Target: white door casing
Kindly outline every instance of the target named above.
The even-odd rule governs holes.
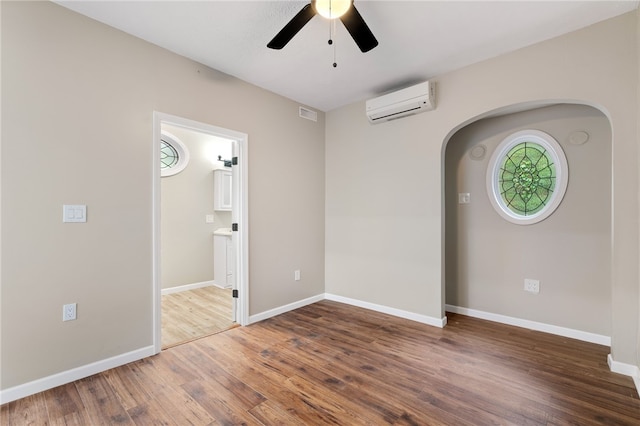
[[[163,123],[232,140],[233,157],[238,157],[237,164],[232,167],[232,222],[238,225],[238,231],[233,233],[232,237],[235,266],[233,274],[234,278],[232,288],[238,291],[238,298],[233,299],[233,314],[236,322],[243,326],[249,324],[248,295],[248,206],[248,134],[215,126],[160,112],[154,111],[153,116],[153,130],[152,157],[153,161],[152,184],[152,261],[153,329],[153,345],[157,354],[161,351],[161,313],[160,236],[161,228],[160,215],[161,205],[160,200],[161,188],[160,147],[161,127]]]

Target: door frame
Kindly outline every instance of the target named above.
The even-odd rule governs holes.
[[[161,127],[163,123],[185,128],[191,130],[220,137],[234,141],[237,150],[238,164],[232,167],[233,188],[239,190],[233,196],[232,221],[238,224],[239,231],[233,234],[235,263],[234,275],[238,296],[235,302],[236,308],[236,322],[243,326],[249,324],[248,302],[249,298],[248,273],[249,269],[248,240],[249,229],[248,210],[248,134],[160,112],[154,110],[153,115],[152,174],[152,244],[153,320],[153,339],[154,353],[158,354],[161,350],[161,276],[160,272],[161,256],[161,220],[160,216],[161,206],[161,190],[160,149]]]

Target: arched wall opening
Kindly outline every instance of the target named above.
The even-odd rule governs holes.
[[[455,130],[446,141],[443,154],[444,170],[444,294],[446,310],[554,332],[610,346],[612,330],[611,266],[612,212],[612,134],[610,120],[599,110],[588,105],[563,103],[514,106],[476,119]],[[492,206],[486,180],[490,157],[500,143],[510,134],[528,129],[546,132],[558,142],[567,158],[569,181],[564,198],[554,213],[539,223],[524,225],[511,223],[500,216]],[[539,281],[539,293],[532,293],[525,290],[525,280]]]

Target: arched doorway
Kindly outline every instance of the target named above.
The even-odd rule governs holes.
[[[590,106],[575,104],[555,104],[482,118],[459,129],[448,139],[444,155],[445,173],[445,302],[447,310],[555,333],[603,344],[610,344],[611,328],[611,139],[611,128],[608,118],[600,111]],[[557,140],[568,160],[569,182],[566,194],[556,211],[540,223],[521,225],[509,222],[500,216],[493,207],[487,187],[487,171],[492,154],[503,140],[511,134],[527,129],[544,131]],[[539,293],[525,291],[525,283],[538,282]]]

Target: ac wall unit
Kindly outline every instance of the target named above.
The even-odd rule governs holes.
[[[366,113],[368,118],[371,123],[377,123],[391,120],[435,109],[435,87],[434,83],[430,81],[429,81],[412,86],[366,101]]]

